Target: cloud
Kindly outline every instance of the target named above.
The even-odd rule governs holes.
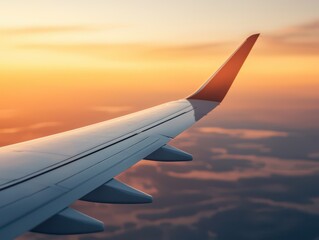
[[[313,153],[309,153],[308,156],[309,158],[318,159],[319,159],[319,152],[311,152]]]
[[[96,106],[91,108],[93,111],[107,113],[115,113],[126,112],[132,109],[132,107],[128,106]]]
[[[301,146],[305,145],[309,146],[309,136],[306,131],[299,134],[292,132],[286,139],[276,138],[269,138],[259,141],[273,150],[274,145],[278,150],[265,153],[255,150],[255,139],[245,140],[243,146],[239,145],[238,151],[233,145],[238,143],[238,139],[225,138],[221,135],[200,134],[193,129],[191,134],[197,138],[196,145],[184,150],[192,152],[197,155],[195,161],[184,163],[160,163],[143,161],[129,170],[121,174],[120,179],[126,183],[153,195],[154,203],[145,205],[115,205],[86,203],[78,200],[72,207],[93,217],[105,222],[106,232],[81,236],[71,236],[75,239],[113,239],[145,239],[149,238],[162,239],[168,236],[173,239],[179,238],[188,239],[216,239],[212,235],[216,235],[218,239],[249,239],[270,239],[283,238],[297,229],[304,229],[310,226],[317,235],[318,229],[318,202],[319,192],[317,184],[319,178],[318,171],[319,164],[315,161],[305,160],[299,155],[295,154],[283,157],[282,154],[289,150],[285,146],[299,150],[291,141],[295,141]],[[179,173],[185,175],[194,169],[198,171],[198,175],[193,178],[171,176],[171,172]],[[198,179],[202,172],[206,173],[213,172],[217,178]],[[27,233],[24,238],[31,239],[42,239],[44,235]],[[317,147],[315,138],[310,139],[314,143],[312,148],[307,149],[307,153],[316,152]],[[229,167],[227,171],[221,172],[215,167],[224,164]],[[246,148],[245,154],[237,154],[241,147]],[[272,226],[265,237],[265,226]],[[301,239],[299,235],[288,239]],[[175,145],[184,140],[178,138]],[[64,239],[64,237],[55,237],[51,239]],[[311,131],[316,137],[319,132]],[[184,137],[190,139],[189,132]],[[229,222],[233,227],[229,232]]]
[[[302,24],[282,29],[272,34],[272,37],[275,39],[288,42],[306,42],[319,44],[318,40],[319,34],[319,19],[316,19],[316,20]]]
[[[268,46],[265,47],[265,51],[267,47],[267,49],[270,54],[276,53],[289,54],[319,54],[319,19],[299,25],[289,27],[285,28],[269,33],[265,33],[262,37],[264,38],[265,42]],[[262,52],[267,54],[267,51]]]
[[[271,150],[271,149],[267,147],[262,144],[252,143],[237,143],[239,144],[234,144],[233,147],[237,149],[246,150],[256,150],[262,152],[270,152]]]
[[[292,240],[299,239],[316,239],[318,236],[318,224],[319,216],[312,214],[300,212],[295,209],[285,209],[278,207],[265,205],[261,203],[243,202],[238,207],[215,215],[208,219],[204,218],[194,226],[200,228],[200,231],[204,231],[204,229],[209,229],[217,235],[217,239],[243,239],[247,240],[256,239],[288,239]]]
[[[200,132],[205,133],[210,133],[223,135],[234,138],[247,139],[261,139],[277,137],[287,137],[289,133],[280,131],[263,130],[243,129],[230,129],[214,127],[203,127],[198,129]]]
[[[157,60],[170,60],[178,58],[184,59],[188,57],[192,59],[199,57],[201,58],[213,55],[224,54],[226,49],[233,51],[234,46],[237,46],[238,42],[242,40],[231,41],[201,42],[185,43],[181,41],[177,43],[165,44],[153,43],[153,44],[142,42],[138,43],[134,43],[99,42],[95,43],[89,42],[64,42],[55,43],[53,42],[22,42],[14,45],[20,49],[32,50],[35,49],[73,54],[91,56],[106,59],[125,61],[123,60]],[[285,28],[270,32],[262,32],[260,40],[263,44],[256,45],[256,54],[263,55],[287,55],[300,54],[315,55],[319,53],[319,20],[315,20],[310,22],[295,26]],[[79,25],[69,26],[48,26],[28,27],[0,29],[0,35],[6,36],[27,35],[53,34],[73,32],[101,31],[107,29],[122,28],[128,26],[117,24],[113,24],[102,26],[83,26]]]
[[[132,43],[100,42],[95,43],[83,42],[81,43],[30,43],[20,44],[15,47],[22,49],[36,49],[54,51],[59,51],[65,53],[86,55],[106,59],[121,60],[125,59],[137,61],[138,60],[148,61],[149,59],[157,61],[162,60],[172,60],[172,59],[189,57],[193,59],[196,57],[205,57],[225,53],[225,48],[229,48],[232,52],[234,45],[230,42],[196,43],[190,44],[178,43],[174,44],[160,43]]]
[[[178,172],[167,169],[167,174],[172,177],[187,179],[209,180],[230,181],[237,181],[241,179],[247,179],[265,177],[270,177],[274,175],[283,176],[302,176],[313,175],[319,172],[319,165],[317,162],[309,161],[305,161],[301,159],[284,159],[273,156],[265,156],[249,154],[233,154],[229,153],[223,149],[220,151],[216,151],[216,147],[211,149],[214,154],[211,158],[211,168],[206,167],[205,169],[195,168],[186,172]]]
[[[288,55],[295,54],[306,54],[311,55],[319,53],[319,19],[315,19],[315,20],[298,25],[288,27],[269,32],[262,32],[260,40],[264,42],[262,46],[256,46],[256,53],[261,55],[278,54]],[[235,45],[235,41],[231,42],[202,42],[183,45],[161,46],[153,49],[161,54],[172,55],[176,54],[181,56],[189,54],[196,55],[196,54],[201,55],[224,53],[224,49],[230,49]]]
[[[295,203],[280,201],[276,201],[269,199],[258,198],[254,198],[250,200],[255,203],[260,203],[265,204],[271,206],[279,207],[296,210],[312,214],[316,214],[319,215],[319,198],[315,198],[311,200],[311,203],[305,204]]]
[[[19,128],[3,128],[1,129],[0,130],[0,134],[14,134],[19,132],[22,130]]]
[[[20,127],[0,128],[0,134],[11,134],[13,135],[19,133],[19,135],[22,135],[22,133],[28,133],[28,135],[30,131],[46,129],[45,128],[55,127],[61,124],[58,122],[42,122],[40,123],[36,123],[28,126]]]
[[[56,122],[43,122],[39,123],[33,124],[28,127],[31,129],[40,129],[44,128],[53,127],[60,125],[62,123]]]
[[[50,43],[42,42],[36,43],[30,42],[32,43],[24,43],[18,44],[15,46],[21,50],[40,50],[54,52],[60,52],[64,55],[66,54],[80,56],[91,57],[96,58],[100,60],[112,60],[113,65],[118,61],[130,60],[135,62],[140,59],[144,60],[155,57],[150,53],[153,48],[147,45],[127,43],[110,43],[106,42],[92,43],[85,42],[79,43]]]
[[[211,149],[212,152],[218,154],[226,154],[228,152],[226,148],[219,148],[215,147]]]
[[[29,35],[51,34],[61,33],[78,32],[82,32],[95,31],[113,29],[118,28],[125,27],[125,25],[115,24],[110,24],[106,25],[107,24],[103,25],[96,26],[82,25],[63,25],[41,26],[30,26],[16,27],[4,28],[0,28],[0,35],[8,36]]]
[[[183,56],[188,55],[193,57],[197,55],[203,56],[202,55],[208,56],[206,55],[208,55],[224,53],[225,48],[230,48],[234,45],[230,42],[204,42],[202,43],[182,44],[177,44],[157,46],[153,46],[153,49],[150,49],[150,51],[162,56]]]

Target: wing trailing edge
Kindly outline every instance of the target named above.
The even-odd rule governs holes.
[[[207,101],[221,102],[224,98],[232,84],[242,66],[244,62],[251,50],[260,34],[254,34],[247,38],[246,40],[221,67],[217,72],[210,77],[196,92],[186,99],[208,100]]]

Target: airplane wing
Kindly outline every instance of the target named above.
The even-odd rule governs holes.
[[[172,139],[191,126],[217,106],[222,101],[259,35],[257,34],[249,37],[215,74],[197,91],[187,98],[167,103],[118,118],[81,128],[37,139],[0,148],[0,239],[12,239],[27,231],[31,231],[52,234],[74,234],[98,232],[104,230],[103,223],[69,207],[76,200],[105,203],[147,203],[152,201],[152,197],[113,178],[142,159],[157,161],[188,161],[193,159],[191,155],[166,144]]]

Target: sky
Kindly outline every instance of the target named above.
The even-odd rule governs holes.
[[[140,0],[134,1],[122,0],[112,1],[11,0],[0,2],[0,147],[48,135],[106,120],[172,100],[183,98],[196,90],[227,58],[249,35],[257,33],[261,35],[221,106],[206,118],[171,143],[194,155],[193,163],[177,164],[162,164],[143,161],[120,176],[123,181],[154,195],[155,204],[138,206],[116,206],[76,202],[74,207],[104,221],[106,225],[106,233],[72,237],[68,239],[127,239],[130,235],[142,240],[155,235],[160,239],[228,239],[232,238],[243,239],[314,239],[319,236],[318,190],[316,186],[319,168],[319,67],[319,2],[314,0],[224,1],[192,0],[154,1]],[[20,239],[42,239],[43,235],[27,233]]]

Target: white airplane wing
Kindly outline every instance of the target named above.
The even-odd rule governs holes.
[[[249,37],[215,74],[197,91],[187,98],[171,102],[111,120],[54,135],[0,148],[0,239],[12,239],[27,231],[31,231],[52,234],[74,234],[98,232],[104,230],[103,223],[69,207],[76,200],[105,203],[147,203],[152,201],[152,197],[142,192],[128,186],[114,179],[115,176],[124,171],[142,159],[147,159],[157,161],[187,161],[192,160],[192,156],[166,144],[171,140],[216,107],[222,101],[245,60],[258,37],[258,33]]]

